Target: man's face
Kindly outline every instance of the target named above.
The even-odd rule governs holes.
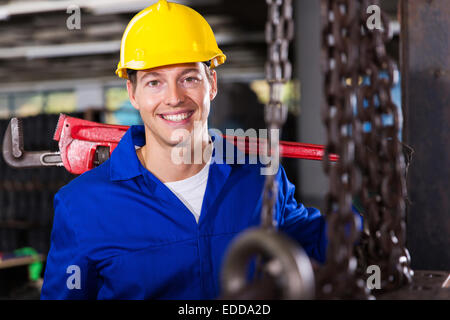
[[[216,74],[213,70],[211,79],[208,79],[204,65],[200,63],[187,63],[160,67],[139,71],[137,73],[135,89],[130,80],[126,82],[131,103],[139,112],[148,131],[161,145],[174,146],[187,137],[180,138],[173,132],[178,129],[186,129],[191,135],[194,128],[194,122],[199,122],[205,128],[210,109],[210,103],[215,97],[217,90]]]

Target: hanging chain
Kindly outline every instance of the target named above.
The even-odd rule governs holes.
[[[410,267],[410,257],[405,245],[406,240],[405,207],[406,192],[405,161],[402,151],[402,144],[398,141],[397,136],[399,129],[399,112],[391,97],[391,87],[396,84],[398,72],[397,66],[387,54],[385,44],[389,39],[388,20],[382,15],[382,30],[369,30],[365,27],[361,43],[360,72],[367,81],[358,87],[357,116],[354,123],[355,135],[359,137],[357,151],[357,162],[363,171],[362,188],[359,194],[366,212],[368,236],[363,239],[362,244],[364,248],[361,264],[362,270],[371,265],[376,265],[380,267],[381,273],[381,290],[386,291],[398,288],[403,285],[411,282],[413,273]],[[372,0],[362,0],[362,5],[364,9],[371,5],[380,3]],[[365,11],[361,11],[361,21],[366,21],[368,17]],[[383,123],[383,117],[391,119],[392,125]],[[363,128],[370,122],[370,131]]]
[[[356,99],[356,93],[359,80],[359,46],[361,38],[360,3],[356,0],[322,0],[321,4],[322,26],[322,55],[325,90],[325,104],[322,110],[322,118],[327,130],[327,143],[324,156],[324,171],[329,177],[330,184],[328,193],[325,200],[325,212],[328,223],[328,243],[326,264],[319,273],[317,278],[319,290],[317,294],[319,299],[340,298],[346,298],[367,299],[369,292],[362,279],[357,279],[356,274],[357,261],[353,254],[355,244],[359,237],[357,220],[352,210],[352,197],[361,187],[361,169],[355,165],[355,153],[357,134],[352,127],[354,120],[353,105]],[[338,164],[332,164],[329,160],[330,153],[336,153],[340,156]]]
[[[326,101],[322,116],[328,132],[327,154],[334,152],[340,154],[340,162],[333,167],[325,156],[324,170],[330,177],[330,189],[326,201],[330,241],[327,254],[327,263],[319,278],[322,297],[343,297],[360,298],[368,293],[363,280],[356,278],[356,264],[352,249],[358,234],[351,209],[352,196],[359,196],[366,211],[364,217],[368,227],[360,242],[359,258],[360,272],[364,272],[369,265],[379,266],[381,273],[381,290],[391,290],[411,281],[410,257],[405,246],[405,165],[400,144],[397,139],[399,124],[398,109],[392,101],[391,92],[397,72],[396,66],[386,53],[385,44],[389,39],[387,19],[382,14],[383,30],[369,30],[366,25],[368,17],[366,10],[371,4],[379,5],[378,0],[322,0],[323,67],[325,74]],[[383,124],[383,117],[392,119],[392,125]]]
[[[267,147],[270,158],[270,167],[275,168],[279,168],[279,135],[272,135],[273,131],[280,133],[281,129],[287,118],[287,107],[282,101],[282,90],[286,82],[290,80],[292,73],[292,66],[288,59],[289,47],[289,42],[293,39],[294,33],[293,11],[292,0],[266,0],[268,7],[268,18],[265,32],[268,49],[268,60],[266,64],[266,78],[268,82],[270,90],[269,102],[265,107],[265,121],[269,130]],[[276,173],[275,174],[266,176],[263,198],[262,220],[261,223],[264,228],[274,228],[274,209],[277,197],[278,187],[275,179]]]

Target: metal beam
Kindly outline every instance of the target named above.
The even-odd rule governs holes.
[[[10,4],[0,6],[0,20],[6,20],[10,17],[16,15],[22,15],[56,11],[66,11],[69,7],[74,5],[92,12],[97,15],[123,13],[137,12],[158,1],[155,0],[151,1],[145,0],[72,0],[68,1],[17,1],[9,3]],[[205,5],[213,5],[221,2],[221,0],[172,0],[172,2],[178,3],[190,6]]]
[[[410,250],[413,269],[450,270],[450,150],[449,146],[450,136],[449,124],[450,116],[450,0],[416,0],[412,1],[402,1],[402,31],[401,36],[402,68],[402,98],[404,114],[404,139],[416,150],[409,170],[408,183],[408,192],[411,203],[408,207],[407,220],[407,246]]]
[[[30,46],[7,48],[0,48],[0,59],[12,59],[24,57],[28,59],[64,57],[69,56],[77,56],[101,54],[115,53],[120,51],[120,40],[111,40],[113,41],[92,42],[72,43],[56,45]],[[237,43],[262,43],[264,40],[264,34],[259,32],[255,33],[247,33],[238,35],[233,33],[219,33],[216,35],[216,39],[219,45],[229,45]]]
[[[325,128],[322,122],[320,110],[323,99],[323,91],[321,65],[321,36],[320,13],[320,1],[301,0],[303,1],[295,1],[296,44],[295,48],[297,64],[297,68],[296,73],[301,85],[300,115],[297,119],[298,129],[298,141],[306,141],[317,144],[324,144],[326,140],[326,135]],[[311,206],[321,207],[328,188],[328,179],[323,170],[323,164],[319,161],[298,161],[299,170],[297,187],[303,203],[305,203]]]
[[[4,48],[0,49],[0,59],[9,59],[22,58],[24,57],[28,59],[43,58],[50,58],[70,56],[77,56],[99,54],[120,52],[120,41],[113,40],[115,41],[92,42],[80,43],[74,43],[58,45],[34,46],[29,46],[10,48]]]

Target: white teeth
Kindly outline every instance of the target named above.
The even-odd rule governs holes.
[[[191,114],[191,112],[187,112],[189,113],[183,113],[175,115],[162,115],[163,118],[170,121],[182,121],[189,117]]]

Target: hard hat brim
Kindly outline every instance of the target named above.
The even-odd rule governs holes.
[[[204,59],[199,58],[197,54],[195,57],[189,58],[186,54],[178,56],[181,58],[175,59],[171,57],[164,56],[154,57],[154,59],[149,59],[149,61],[130,61],[122,66],[120,61],[115,72],[117,76],[124,79],[128,79],[127,69],[140,70],[145,70],[163,66],[185,63],[192,63],[210,61],[210,69],[213,69],[222,64],[226,61],[226,56],[222,53],[211,56],[206,54]],[[157,61],[157,63],[152,63],[152,61]]]

